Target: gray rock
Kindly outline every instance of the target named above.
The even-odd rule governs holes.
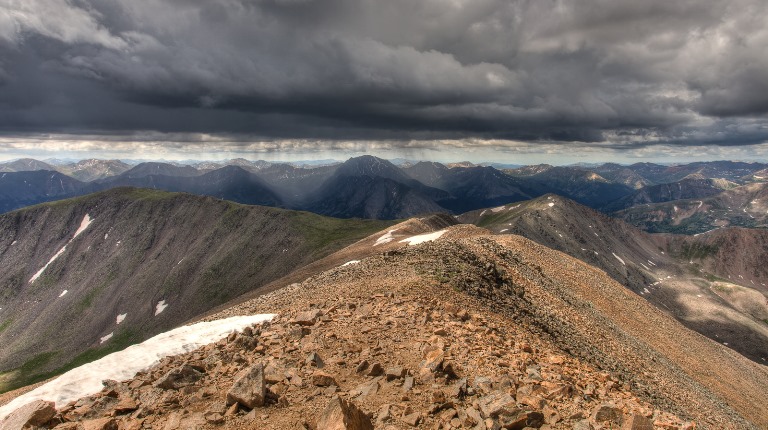
[[[177,389],[194,384],[197,381],[202,377],[203,373],[196,368],[187,364],[181,366],[171,370],[157,380],[154,384],[156,387],[164,389]]]
[[[235,382],[226,395],[226,404],[229,405],[236,402],[245,407],[250,409],[264,405],[266,394],[266,388],[263,365],[259,363],[246,370]]]

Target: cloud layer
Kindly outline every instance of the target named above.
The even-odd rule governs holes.
[[[574,142],[628,146],[656,144],[699,145],[741,145],[768,142],[768,5],[764,0],[594,1],[426,0],[131,0],[0,0],[0,132],[132,133],[140,130],[173,133],[226,133],[270,139],[377,140],[400,141],[450,139],[495,139],[534,142]]]

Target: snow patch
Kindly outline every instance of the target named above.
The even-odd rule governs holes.
[[[93,221],[93,219],[88,215],[90,214],[85,214],[85,215],[79,227],[75,233],[72,239],[73,239],[80,235]]]
[[[493,208],[492,207],[491,212],[496,213],[504,210],[505,208],[506,210],[506,206],[501,206],[499,207]]]
[[[482,217],[487,211],[488,210],[483,210],[480,214],[479,216]]]
[[[394,239],[392,235],[394,232],[398,230],[399,229],[392,229],[394,230],[389,230],[388,232],[377,239],[373,246],[377,246],[383,244],[389,243],[390,242]]]
[[[51,263],[53,263],[60,255],[64,253],[68,245],[90,225],[93,221],[93,219],[86,213],[79,227],[73,236],[48,262],[37,272],[32,276],[28,282],[30,284],[34,283],[35,280],[38,279]]]
[[[71,401],[99,392],[103,389],[102,380],[108,379],[122,381],[132,378],[136,373],[147,369],[165,357],[185,353],[223,338],[233,331],[239,331],[248,326],[270,320],[276,315],[270,314],[238,316],[225,319],[183,326],[156,336],[140,344],[131,346],[121,351],[110,354],[96,361],[80,366],[0,407],[0,420],[18,408],[36,400],[54,401],[60,408]]]
[[[127,313],[123,313],[125,314],[121,314],[117,315],[116,320],[116,324],[118,325],[124,321],[127,316]]]
[[[154,315],[156,316],[163,312],[168,306],[168,305],[165,300],[160,300],[156,305],[156,307]]]
[[[618,261],[622,263],[622,265],[626,265],[624,260],[614,253],[612,251],[612,254]]]
[[[60,298],[62,297],[68,293],[68,289],[67,291],[66,289],[62,291],[58,297]]]
[[[548,203],[549,208],[550,207],[552,207],[556,204],[552,202]]]
[[[341,268],[342,267],[347,266],[354,264],[356,264],[360,262],[360,260],[352,260],[342,264]]]
[[[502,233],[508,231],[508,229],[504,228],[506,229],[502,229],[498,232]]]
[[[112,338],[114,334],[114,332],[112,332],[100,338],[100,344],[102,344]]]
[[[447,230],[442,230],[434,232],[420,235],[419,235],[404,239],[399,242],[402,243],[408,242],[411,245],[415,245],[430,241],[436,240],[437,239],[447,232]]]
[[[11,246],[15,245],[17,242],[15,239],[11,244]]]

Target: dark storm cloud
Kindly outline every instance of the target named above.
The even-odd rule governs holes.
[[[728,145],[759,143],[768,140],[768,31],[765,27],[768,6],[763,0],[715,1],[591,1],[425,0],[131,0],[0,0],[0,130],[10,133],[52,131],[125,133],[140,130],[171,132],[239,133],[274,138],[356,139],[457,139],[478,137],[530,141],[614,142],[618,144],[705,143]]]

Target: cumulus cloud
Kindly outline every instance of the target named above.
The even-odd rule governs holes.
[[[459,140],[470,146],[474,139],[537,142],[580,142],[617,145],[680,144],[742,145],[768,141],[768,54],[768,30],[764,23],[768,5],[762,0],[596,1],[400,0],[132,0],[4,0],[0,6],[0,131],[11,132],[129,133],[148,130],[169,133],[239,133],[264,139],[387,140],[393,142]]]

